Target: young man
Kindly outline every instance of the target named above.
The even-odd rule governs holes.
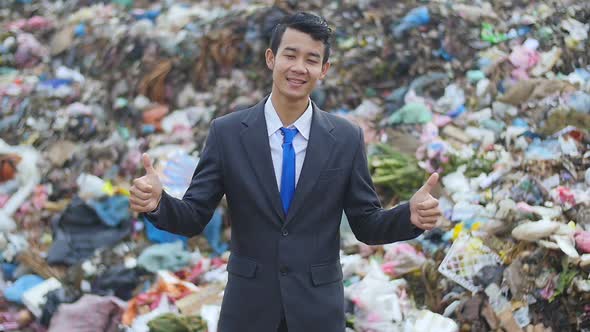
[[[345,330],[344,302],[341,265],[339,259],[340,240],[339,228],[343,210],[357,238],[366,244],[382,244],[411,239],[434,227],[440,213],[437,200],[429,194],[439,177],[434,173],[409,202],[388,210],[381,207],[369,173],[362,130],[346,120],[318,109],[309,98],[317,81],[324,78],[330,66],[329,61],[331,31],[325,20],[311,14],[299,13],[288,17],[276,27],[265,55],[268,68],[272,70],[273,85],[271,95],[249,109],[232,113],[212,121],[207,139],[190,186],[182,200],[174,199],[164,191],[147,154],[143,160],[147,174],[135,180],[131,189],[131,206],[135,211],[147,213],[148,218],[159,228],[189,236],[201,233],[221,198],[225,193],[232,222],[231,253],[227,267],[229,278],[224,294],[219,324],[219,332],[271,332],[280,331],[301,332],[336,332]]]

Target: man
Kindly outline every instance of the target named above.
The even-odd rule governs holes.
[[[229,276],[220,313],[219,332],[273,332],[277,331],[304,332],[337,332],[345,330],[342,272],[339,257],[339,228],[343,210],[357,238],[366,244],[382,244],[411,239],[434,227],[440,213],[437,200],[429,194],[439,177],[434,173],[408,203],[385,211],[381,207],[369,173],[362,129],[346,120],[318,109],[309,98],[317,81],[324,78],[330,66],[329,62],[331,30],[323,19],[310,14],[299,13],[288,17],[274,29],[265,57],[273,79],[271,95],[249,109],[228,114],[213,121],[190,186],[182,200],[174,199],[164,191],[147,155],[142,157],[147,174],[135,180],[131,192],[130,205],[135,211],[147,213],[148,218],[159,228],[189,236],[201,233],[221,198],[225,193],[232,222],[231,253],[227,268]]]

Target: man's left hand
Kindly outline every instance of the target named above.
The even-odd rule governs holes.
[[[441,215],[441,213],[438,200],[431,195],[431,192],[436,185],[439,177],[438,173],[433,173],[426,182],[412,197],[410,201],[411,222],[418,228],[426,230],[430,230],[436,227],[438,219]]]

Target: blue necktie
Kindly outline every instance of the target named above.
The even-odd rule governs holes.
[[[286,215],[295,191],[295,181],[296,173],[295,168],[296,160],[294,148],[292,143],[294,138],[298,132],[296,128],[292,129],[285,128],[281,128],[284,139],[283,146],[283,156],[282,171],[280,192],[284,211]]]

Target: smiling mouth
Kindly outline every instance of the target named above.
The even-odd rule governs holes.
[[[308,81],[297,79],[291,79],[287,78],[287,81],[292,84],[297,85],[302,85],[306,83]]]

